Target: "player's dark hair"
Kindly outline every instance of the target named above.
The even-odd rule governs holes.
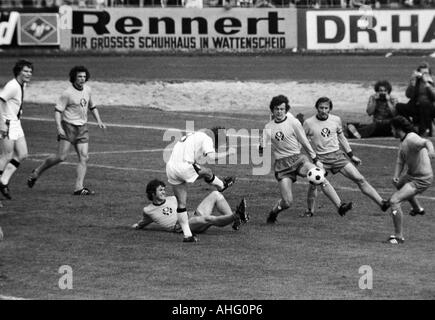
[[[429,70],[429,74],[433,74],[432,73],[430,66],[428,62],[423,61],[417,68],[417,72],[418,70],[420,73],[421,69],[423,69],[427,68]]]
[[[77,74],[81,72],[85,72],[86,74],[86,80],[87,82],[90,78],[90,74],[87,68],[83,66],[75,66],[70,70],[69,75],[69,81],[73,84],[76,80]]]
[[[159,186],[166,187],[165,183],[162,181],[157,179],[153,179],[147,184],[146,189],[147,198],[151,201],[153,200],[153,196],[156,192],[156,191]]]
[[[220,126],[216,126],[210,129],[213,133],[214,141],[214,145],[215,149],[218,149],[219,145],[219,133],[222,132],[222,129],[225,133],[225,137],[226,139],[226,134],[225,127]]]
[[[374,88],[375,92],[378,92],[380,87],[385,87],[389,95],[391,93],[392,89],[392,87],[388,80],[380,80],[375,83]]]
[[[390,121],[390,125],[396,129],[401,130],[406,133],[413,132],[414,130],[412,123],[407,119],[405,117],[398,115],[400,116],[396,116]]]
[[[22,71],[24,67],[28,67],[33,70],[33,65],[30,61],[22,59],[17,61],[13,68],[13,71],[14,77],[17,77],[21,71]]]
[[[275,107],[280,105],[283,103],[285,103],[286,111],[287,113],[290,109],[289,101],[287,97],[283,95],[277,95],[279,96],[274,96],[271,101],[269,108],[272,113]]]
[[[330,109],[331,111],[333,108],[333,104],[331,100],[327,97],[321,97],[316,101],[315,106],[315,108],[318,109],[319,105],[323,103],[329,103]]]

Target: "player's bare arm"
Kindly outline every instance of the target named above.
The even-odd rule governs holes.
[[[337,133],[337,136],[340,144],[343,148],[346,153],[349,157],[352,162],[356,165],[358,165],[362,164],[362,162],[360,158],[356,157],[353,153],[349,143],[342,130],[340,133]]]
[[[312,159],[314,164],[319,168],[323,168],[323,164],[317,159],[317,155],[313,149],[309,141],[301,124],[300,123],[296,123],[294,127],[295,134],[297,135],[298,140],[309,155]]]
[[[102,129],[106,129],[106,126],[102,121],[100,117],[98,109],[96,107],[92,107],[91,110],[91,112],[97,122],[99,127]]]
[[[143,216],[142,220],[141,220],[133,225],[132,227],[137,230],[143,229],[144,228],[153,222],[153,220],[148,216],[146,212],[146,208],[144,208]]]

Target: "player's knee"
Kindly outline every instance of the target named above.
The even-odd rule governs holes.
[[[214,177],[214,175],[211,169],[209,168],[201,168],[199,175],[208,183],[210,183]]]
[[[224,198],[224,197],[221,192],[220,192],[216,190],[214,191],[212,191],[211,194],[214,200],[215,199],[217,201],[218,201]]]
[[[282,199],[281,201],[281,205],[282,209],[286,209],[290,207],[292,202],[292,199],[290,198],[286,198],[288,199]]]
[[[89,155],[87,154],[80,154],[80,162],[84,162],[84,163],[88,162],[89,158]]]
[[[396,210],[400,208],[400,202],[401,202],[399,198],[396,195],[392,194],[394,195],[390,198],[390,202],[391,208],[392,210]]]
[[[59,154],[57,158],[60,162],[64,162],[67,158],[67,154],[61,154],[60,155]]]
[[[361,177],[358,178],[354,180],[355,182],[360,188],[367,184],[367,180],[365,178]]]
[[[25,154],[20,154],[18,157],[18,161],[22,162],[24,160],[28,157],[28,153],[23,153]]]

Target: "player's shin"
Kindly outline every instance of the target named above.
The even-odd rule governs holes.
[[[224,184],[222,180],[220,180],[217,176],[213,175],[210,179],[205,179],[205,181],[209,184],[213,185],[213,186],[217,187],[218,190],[222,190],[224,188]]]
[[[187,208],[177,208],[177,220],[181,228],[185,238],[193,236],[192,235],[192,233],[190,229],[188,219],[188,215],[186,209]]]
[[[399,204],[395,203],[392,203],[391,214],[393,222],[395,236],[399,238],[403,238],[403,213]]]
[[[325,181],[321,186],[323,192],[334,205],[338,208],[339,208],[341,204],[341,200],[337,193],[333,187],[329,182],[329,181],[325,179]]]
[[[15,159],[12,159],[6,166],[2,175],[1,174],[1,178],[0,182],[5,185],[7,185],[8,184],[11,177],[18,168],[20,166],[20,162]]]
[[[366,180],[362,180],[361,182],[358,182],[358,185],[363,194],[364,194],[374,201],[374,202],[380,206],[382,206],[382,198],[374,188],[374,187],[369,184]]]
[[[314,213],[315,203],[318,194],[317,189],[317,187],[313,185],[310,184],[308,189],[307,196],[307,210],[312,213]]]

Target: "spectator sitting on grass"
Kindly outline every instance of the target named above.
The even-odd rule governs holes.
[[[398,101],[395,97],[391,96],[392,86],[387,80],[376,81],[374,87],[375,93],[371,95],[368,102],[366,111],[369,116],[372,116],[373,122],[369,124],[352,123],[348,123],[347,128],[349,137],[353,138],[380,137],[393,136],[390,127],[390,121],[396,114],[396,105]]]

